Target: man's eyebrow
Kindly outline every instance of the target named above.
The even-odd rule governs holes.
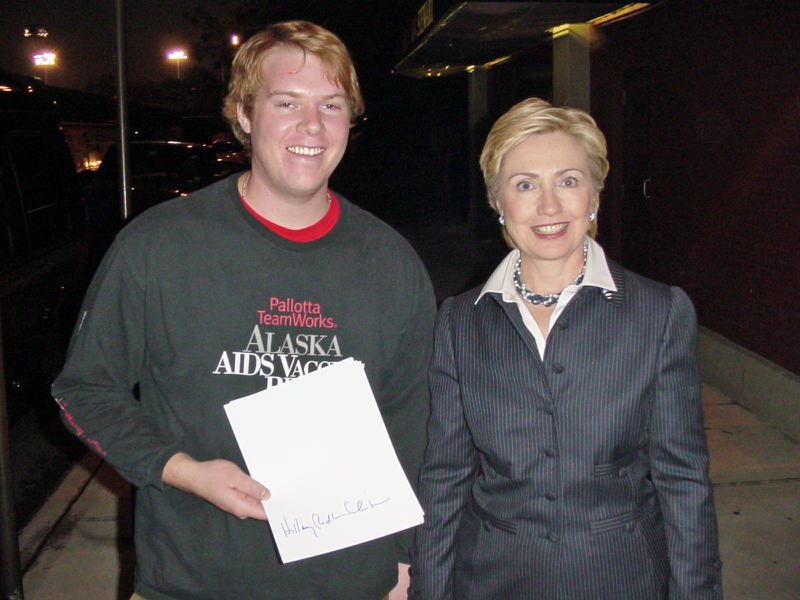
[[[269,97],[280,96],[300,97],[301,94],[297,92],[285,91],[280,90],[276,90],[269,93]]]
[[[288,96],[294,98],[299,98],[305,95],[298,92],[278,90],[275,90],[269,93],[269,97],[280,96]],[[322,96],[322,100],[327,100],[339,98],[346,100],[346,95],[342,93],[335,93]]]

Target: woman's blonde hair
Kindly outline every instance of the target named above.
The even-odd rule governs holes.
[[[223,116],[230,125],[235,136],[246,148],[250,150],[250,136],[240,126],[237,116],[237,106],[241,104],[246,115],[252,120],[254,101],[263,83],[262,79],[261,64],[266,53],[278,46],[296,48],[305,54],[312,54],[319,60],[329,80],[342,87],[346,95],[351,123],[364,112],[364,104],[354,66],[348,50],[337,36],[324,28],[306,21],[291,21],[272,25],[251,37],[238,51],[233,61],[228,91],[223,107]]]
[[[490,206],[498,212],[497,203],[500,187],[500,173],[506,154],[531,135],[561,132],[571,136],[578,142],[585,152],[591,181],[595,193],[591,205],[591,211],[595,213],[599,210],[599,195],[603,187],[609,168],[605,138],[592,117],[582,110],[571,108],[557,108],[543,100],[536,98],[529,98],[515,105],[496,121],[488,135],[480,157],[480,166],[483,173]],[[588,234],[594,237],[597,231],[596,220],[590,223]]]

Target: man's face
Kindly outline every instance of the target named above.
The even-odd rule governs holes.
[[[327,78],[318,59],[295,48],[281,46],[268,51],[261,63],[263,84],[254,102],[251,117],[246,116],[243,106],[239,105],[237,115],[241,126],[251,137],[253,171],[273,195],[285,201],[303,202],[327,189],[328,179],[340,161],[346,148],[350,124],[349,109],[344,89]]]

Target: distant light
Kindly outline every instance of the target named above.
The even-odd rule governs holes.
[[[33,56],[34,64],[38,66],[50,66],[55,64],[56,57],[55,53],[44,53],[42,54],[38,54]]]
[[[176,68],[176,73],[177,79],[180,79],[180,61],[188,59],[188,57],[183,50],[175,50],[167,54],[167,58],[171,60],[175,60]]]
[[[0,85],[0,91],[5,92],[12,92],[13,90],[13,88],[4,85]]]
[[[43,27],[25,27],[23,32],[24,37],[31,37],[35,35],[38,37],[43,37],[43,38],[48,36],[47,30]]]
[[[240,37],[236,34],[232,34],[230,38],[230,42],[232,46],[238,46],[240,43]]]

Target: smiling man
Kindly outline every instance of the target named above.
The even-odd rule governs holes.
[[[411,483],[415,483],[423,452],[428,405],[426,370],[431,350],[435,303],[428,275],[412,248],[391,228],[328,189],[328,180],[344,154],[351,125],[364,107],[350,56],[338,37],[309,22],[291,22],[273,25],[244,43],[234,60],[224,113],[238,138],[252,153],[252,170],[149,210],[121,231],[100,267],[84,302],[65,369],[52,387],[64,420],[78,436],[136,486],[136,597],[147,600],[314,599],[380,600],[406,597],[410,531],[284,566],[275,551],[262,503],[269,498],[269,482],[250,479],[223,409],[223,404],[349,357],[362,361],[394,446]]]

